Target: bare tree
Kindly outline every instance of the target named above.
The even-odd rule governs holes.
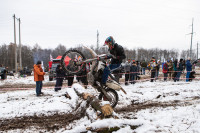
[[[43,49],[37,44],[35,44],[32,49],[30,46],[28,46],[22,45],[22,57],[23,67],[27,67],[32,68],[34,63],[35,63],[39,60],[40,60],[44,62],[44,66],[48,66],[48,62],[50,61],[50,54],[55,58],[59,55],[63,55],[67,50],[67,49],[64,45],[60,44],[54,49]],[[141,48],[133,49],[129,49],[125,47],[124,48],[125,53],[126,57],[126,61],[127,59],[143,61],[144,60],[148,62],[153,57],[154,57],[158,60],[164,61],[162,60],[167,59],[165,60],[173,58],[175,59],[179,57],[179,51],[175,49],[171,49],[171,50],[155,48],[147,49]],[[0,46],[0,64],[3,64],[4,66],[8,66],[10,70],[14,69],[15,65],[14,63],[15,61],[14,56],[15,58],[14,51],[14,44],[10,43],[9,45],[4,44]],[[99,53],[97,54],[109,54],[108,47],[100,47],[98,51]],[[189,50],[182,50],[180,56],[181,58],[186,59],[190,56],[189,54]],[[87,53],[89,52],[85,52],[81,44],[79,45],[78,45],[76,49],[82,51],[86,57],[90,58],[91,56]],[[89,47],[95,51],[97,51],[96,50],[93,44]],[[194,58],[195,60],[196,56],[194,53],[192,56],[193,60]]]
[[[190,50],[182,50],[181,53],[180,58],[184,59],[188,59],[186,58],[190,57]]]
[[[6,44],[3,44],[0,48],[0,64],[4,65],[5,66],[9,65],[8,64],[8,59],[6,58],[8,55],[8,48]]]
[[[8,53],[7,58],[8,62],[7,66],[9,67],[9,70],[13,70],[15,67],[15,45],[12,43],[11,42],[8,46],[8,52],[7,50]],[[4,58],[6,58],[5,56]]]
[[[61,56],[65,53],[67,49],[64,45],[60,44],[53,50],[52,55],[54,58],[60,55]]]
[[[23,65],[22,63],[23,67],[25,67],[32,68],[34,63],[33,56],[32,57],[33,53],[33,52],[31,48],[31,47],[23,45],[22,46],[22,51],[21,49],[22,53],[22,57]]]

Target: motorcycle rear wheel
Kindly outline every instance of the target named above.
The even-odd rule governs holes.
[[[118,95],[116,91],[110,88],[106,89],[107,94],[109,95],[112,100],[110,103],[110,104],[112,107],[113,108],[117,105],[118,101]],[[102,93],[100,93],[99,98],[99,100],[108,101],[109,101],[107,97]]]

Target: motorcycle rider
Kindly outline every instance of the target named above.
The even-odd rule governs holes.
[[[108,51],[109,51],[111,55],[107,55],[107,59],[112,58],[111,60],[111,64],[107,67],[107,66],[105,67],[103,72],[101,84],[105,86],[106,82],[108,78],[108,76],[110,72],[110,70],[112,70],[119,67],[121,65],[122,61],[122,60],[126,58],[123,47],[122,46],[117,44],[116,42],[115,44],[115,41],[112,36],[109,36],[105,41],[104,45],[107,45],[109,47]]]

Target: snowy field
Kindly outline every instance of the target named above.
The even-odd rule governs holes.
[[[176,133],[200,133],[200,80],[195,80],[191,82],[182,81],[178,82],[167,81],[169,82],[157,81],[152,83],[148,81],[144,82],[139,82],[133,85],[131,84],[127,86],[122,85],[127,94],[125,94],[121,91],[118,92],[119,96],[119,100],[118,104],[115,108],[114,113],[112,118],[100,119],[97,118],[96,113],[90,106],[84,110],[82,107],[85,107],[86,101],[77,96],[74,90],[75,89],[81,92],[88,92],[96,96],[99,96],[96,90],[90,87],[86,89],[76,82],[71,88],[62,88],[62,90],[55,93],[53,88],[43,88],[44,96],[38,97],[35,96],[35,89],[8,91],[4,90],[0,91],[0,131],[5,132],[48,132],[71,133],[87,132],[86,133],[98,132],[97,129],[108,128],[113,128],[113,133],[153,133],[157,132]],[[32,76],[24,78],[16,78],[13,82],[11,78],[6,81],[1,81],[0,85],[2,85],[6,82],[14,85],[18,83],[31,84],[35,84]],[[63,96],[67,91],[72,99],[68,99]],[[36,119],[39,124],[35,124]]]
[[[5,80],[0,80],[0,86],[8,86],[8,85],[12,87],[13,88],[14,88],[18,85],[34,85],[35,87],[36,82],[35,84],[34,77],[32,76],[20,77],[17,75],[13,76],[7,76],[7,79]],[[43,84],[45,84],[49,83],[49,77],[50,76],[46,75],[45,74]],[[51,83],[55,83],[55,79],[54,81],[51,81]]]

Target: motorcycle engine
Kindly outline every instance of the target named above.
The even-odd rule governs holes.
[[[88,83],[91,85],[95,84],[94,83],[94,74],[93,76],[92,72],[88,72],[87,77]]]

